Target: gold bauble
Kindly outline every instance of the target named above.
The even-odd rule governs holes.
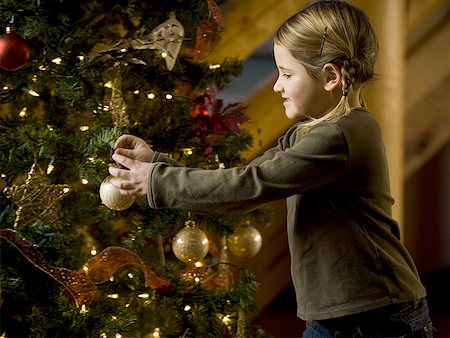
[[[135,197],[131,195],[122,195],[117,189],[117,188],[112,185],[111,180],[114,177],[110,175],[105,178],[101,184],[99,193],[102,203],[109,208],[113,210],[120,211],[124,210],[130,207],[135,201]]]
[[[262,243],[262,238],[259,231],[254,227],[249,224],[237,226],[233,233],[228,236],[228,245],[230,250],[235,256],[240,257],[252,257],[256,255],[259,251],[261,247]]]
[[[191,263],[196,262],[204,258],[208,252],[209,248],[209,241],[206,235],[202,230],[195,226],[195,223],[192,221],[187,221],[186,226],[177,233],[173,239],[172,248],[175,255],[179,260],[185,263]]]

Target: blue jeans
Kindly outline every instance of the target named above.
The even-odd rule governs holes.
[[[318,321],[306,321],[306,329],[303,334],[303,338],[336,337],[433,337],[431,320],[429,316],[428,306],[425,298],[415,301],[386,306],[378,309],[372,310],[362,313],[333,319]]]

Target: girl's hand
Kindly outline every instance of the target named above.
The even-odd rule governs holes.
[[[116,140],[115,145],[115,154],[119,154],[129,158],[133,160],[147,162],[151,162],[153,157],[153,151],[150,147],[145,141],[138,137],[131,135],[126,134],[121,136]]]
[[[115,153],[112,157],[114,161],[125,168],[109,167],[109,172],[113,177],[110,182],[118,189],[121,194],[126,195],[147,195],[148,189],[148,177],[152,163],[143,162]]]

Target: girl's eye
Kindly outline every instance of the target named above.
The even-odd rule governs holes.
[[[285,78],[289,78],[292,76],[289,74],[283,74],[281,75]]]

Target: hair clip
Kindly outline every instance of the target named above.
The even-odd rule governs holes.
[[[324,29],[324,31],[321,43],[320,52],[319,54],[322,55],[323,50],[327,34],[327,25]]]

